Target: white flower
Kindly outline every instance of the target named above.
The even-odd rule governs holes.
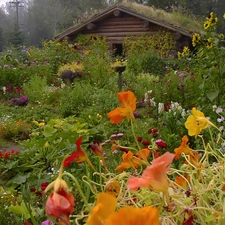
[[[158,113],[160,113],[164,111],[164,103],[158,103]]]

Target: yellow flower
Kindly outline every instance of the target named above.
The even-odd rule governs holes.
[[[206,46],[208,49],[212,48],[213,45],[212,38],[208,38],[207,42],[208,40],[208,42]]]
[[[111,214],[115,212],[116,207],[117,203],[117,199],[112,194],[106,193],[100,193],[98,196],[96,205],[92,210],[88,219],[86,223],[86,225],[105,225],[108,218]]]
[[[204,24],[204,29],[206,30],[210,27],[211,23],[208,21],[207,20]]]
[[[181,57],[181,52],[178,51],[177,55],[179,60],[183,57]]]
[[[197,137],[201,132],[203,130],[209,127],[210,125],[215,127],[217,128],[214,124],[207,119],[202,112],[198,110],[194,107],[192,109],[192,115],[191,115],[188,117],[186,123],[185,121],[185,126],[188,130],[188,134],[189,136],[193,136]]]
[[[39,125],[39,127],[41,127],[45,125],[45,123],[44,122],[40,122]]]
[[[225,19],[225,14],[224,12],[223,18]]]
[[[199,34],[197,33],[195,33],[192,38],[192,44],[194,48],[196,45],[197,45],[201,38]]]

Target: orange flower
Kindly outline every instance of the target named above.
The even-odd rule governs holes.
[[[147,163],[147,158],[148,158],[150,154],[150,150],[146,148],[144,149],[142,149],[139,151],[134,155],[133,154],[131,151],[125,152],[123,153],[122,158],[123,160],[119,166],[117,166],[115,170],[118,170],[118,172],[121,172],[127,169],[131,168],[136,169],[141,165]]]
[[[106,192],[111,194],[115,196],[117,196],[119,194],[120,190],[120,185],[118,181],[115,179],[113,178],[107,182],[105,186],[105,190]]]
[[[97,204],[92,210],[88,219],[86,223],[86,225],[113,225],[117,224],[124,225],[134,225],[132,224],[139,225],[148,224],[155,225],[159,225],[159,216],[158,209],[149,206],[141,208],[129,207],[130,206],[121,208],[118,212],[115,212],[117,201],[115,196],[111,194],[107,193],[101,193],[98,195]]]
[[[128,122],[131,119],[135,119],[133,113],[136,109],[136,98],[133,92],[129,91],[125,92],[119,92],[118,94],[118,98],[121,104],[121,107],[119,107],[113,110],[106,115],[110,118],[110,122],[113,124],[118,124],[122,122],[123,118],[127,118]]]
[[[189,136],[193,136],[197,137],[201,132],[202,130],[208,128],[210,125],[213,126],[219,130],[215,125],[206,118],[202,112],[198,110],[194,107],[192,109],[192,115],[190,115],[187,119],[185,123],[185,126],[188,130],[188,134]]]
[[[81,146],[82,140],[82,136],[76,140],[77,151],[72,153],[72,155],[66,158],[64,162],[64,167],[68,167],[72,161],[79,163],[85,162],[85,161],[91,166],[94,171],[95,169],[89,159],[87,155],[84,150],[82,150]]]
[[[151,188],[157,191],[166,193],[168,190],[168,184],[169,186],[168,179],[167,174],[166,174],[169,169],[168,167],[171,163],[173,160],[175,155],[171,153],[167,152],[152,161],[152,165],[148,167],[144,170],[141,178],[134,177],[129,179],[128,182],[128,188],[133,189],[131,190],[136,191],[138,188],[143,186]]]
[[[176,176],[175,180],[175,184],[176,183],[184,189],[187,189],[188,187],[188,183],[190,180],[190,176],[186,175],[184,176]]]
[[[48,198],[46,204],[46,212],[47,216],[51,216],[57,218],[58,221],[62,224],[68,225],[70,224],[69,219],[69,215],[73,212],[75,204],[73,195],[68,193],[63,190],[62,190],[58,192],[52,192],[50,196]]]
[[[114,213],[109,216],[108,220],[106,223],[106,225],[113,225],[117,224],[122,225],[141,225],[148,224],[155,225],[159,225],[159,214],[158,209],[148,206],[142,208],[138,208],[132,207],[127,206],[120,209],[119,210],[119,211]]]
[[[184,153],[185,155],[190,154],[192,150],[191,149],[187,144],[188,142],[188,138],[185,134],[185,136],[183,136],[181,145],[177,148],[174,150],[175,154],[175,159],[177,159],[181,157],[181,153]]]
[[[108,193],[100,193],[98,196],[97,203],[95,207],[92,210],[88,219],[86,223],[86,225],[105,225],[108,218],[111,214],[115,211],[117,203],[117,199],[112,195]]]
[[[185,153],[184,154],[189,156],[189,159],[191,163],[192,164],[196,167],[198,168],[202,166],[201,165],[199,162],[200,157],[198,153],[190,148],[187,144],[188,142],[188,138],[186,135],[182,138],[182,142],[180,146],[174,150],[175,152],[175,159],[177,159],[181,157],[181,153]]]

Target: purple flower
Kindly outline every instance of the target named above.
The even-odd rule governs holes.
[[[45,221],[44,221],[40,224],[43,225],[54,225],[54,224],[51,220],[47,220]]]
[[[218,114],[223,112],[223,109],[221,108],[217,108],[216,111],[217,115]]]

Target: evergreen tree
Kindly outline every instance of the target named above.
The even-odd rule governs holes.
[[[19,27],[17,23],[15,23],[14,26],[14,28],[12,32],[8,34],[8,44],[13,46],[13,47],[17,48],[22,45],[24,44],[24,36]]]

